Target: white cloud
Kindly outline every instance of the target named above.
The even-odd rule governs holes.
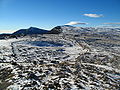
[[[87,23],[74,21],[72,21],[64,25],[77,25],[82,24],[83,25],[87,24]]]
[[[83,14],[84,16],[96,18],[101,17],[103,17],[103,15],[101,14]]]

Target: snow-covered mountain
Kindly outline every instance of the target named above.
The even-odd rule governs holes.
[[[109,37],[107,36],[113,37],[114,35],[118,35],[119,37],[120,32],[120,28],[112,28],[98,27],[76,27],[68,25],[64,25],[60,26],[57,26],[50,30],[46,30],[37,28],[35,27],[31,27],[27,29],[21,29],[17,31],[12,34],[0,34],[0,39],[16,38],[19,36],[23,36],[35,34],[62,34],[60,33],[65,34],[69,34],[80,35],[84,34],[84,35],[88,34],[93,35],[93,36],[97,34],[98,35],[104,36]]]
[[[75,27],[68,25],[64,25],[62,26],[58,26],[52,29],[51,31],[55,33],[55,32],[62,33],[69,33],[67,34],[73,33],[71,34],[76,33],[91,33],[104,34],[108,34],[106,33],[110,34],[114,34],[112,33],[116,34],[120,34],[120,28],[108,28],[100,27],[102,28],[98,27]]]

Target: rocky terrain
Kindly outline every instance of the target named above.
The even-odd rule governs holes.
[[[22,37],[7,39],[0,40],[0,90],[120,90],[120,37],[119,28],[113,30],[111,27],[111,29],[105,28],[87,28],[67,26],[60,26],[56,28],[52,28],[51,32],[55,34],[31,35],[29,35]],[[56,34],[55,35],[56,30],[58,32],[63,32],[59,34]]]

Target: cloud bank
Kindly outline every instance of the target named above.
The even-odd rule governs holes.
[[[83,24],[81,25],[86,25],[88,23],[80,22],[72,21],[64,25],[78,25]]]
[[[0,34],[5,33],[12,33],[16,31],[17,30],[0,30]]]
[[[113,25],[120,25],[120,23],[104,23],[102,24]]]
[[[103,15],[101,14],[82,14],[85,16],[95,18],[103,17]]]
[[[96,27],[101,27],[114,28],[120,28],[120,23],[118,22],[114,22],[110,23],[103,23],[100,25]]]

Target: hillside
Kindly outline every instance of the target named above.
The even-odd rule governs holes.
[[[54,34],[46,34],[40,35],[42,34],[34,35],[27,35],[27,36],[4,40],[0,40],[0,90],[6,89],[15,90],[119,90],[120,86],[120,37],[119,28],[109,28],[77,27],[68,26],[64,25],[66,26],[61,26],[53,28],[51,31],[58,32],[62,32],[58,34],[52,33]]]

